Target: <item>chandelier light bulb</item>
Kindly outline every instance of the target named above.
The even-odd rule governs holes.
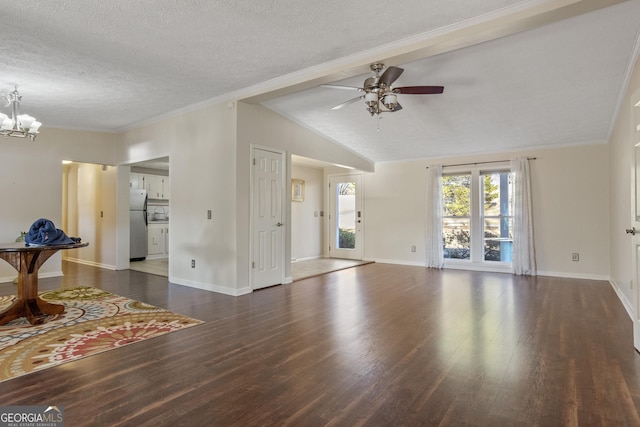
[[[42,124],[38,121],[33,121],[29,129],[29,133],[33,134],[37,134],[39,129]]]
[[[35,121],[35,118],[25,114],[17,116],[20,127],[24,130],[29,129],[34,121]]]
[[[1,124],[0,129],[3,130],[11,130],[14,126],[14,121],[10,118],[3,114],[4,117]]]

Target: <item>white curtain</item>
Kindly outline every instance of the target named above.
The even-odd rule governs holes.
[[[426,266],[433,268],[442,268],[444,264],[443,251],[442,228],[442,166],[438,165],[427,168],[426,197],[426,222],[425,226],[426,234]]]
[[[519,275],[536,275],[536,267],[533,228],[531,182],[529,160],[525,157],[511,159],[511,171],[514,178],[513,187],[514,191],[513,208],[513,216],[514,220],[513,227],[512,270],[513,273]]]

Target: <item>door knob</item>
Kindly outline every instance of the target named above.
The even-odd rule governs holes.
[[[284,224],[279,222],[275,225],[279,227],[280,227],[284,225]]]
[[[640,232],[640,231],[635,229],[635,227],[631,227],[633,228],[627,229],[624,231],[628,234],[635,235]]]

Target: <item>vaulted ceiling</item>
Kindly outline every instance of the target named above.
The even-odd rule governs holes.
[[[387,1],[253,1],[161,0],[150,2],[76,0],[61,2],[16,1],[3,5],[3,23],[0,27],[0,91],[8,92],[16,83],[23,97],[22,110],[38,118],[47,127],[117,131],[178,110],[231,99],[241,99],[262,104],[376,162],[574,144],[605,143],[631,66],[636,57],[640,20],[640,0],[551,0],[547,1],[489,0],[407,1],[397,4]],[[336,111],[330,108],[359,94],[318,85],[325,83],[360,87],[373,61],[404,68],[395,86],[445,85],[442,95],[398,95],[403,110],[371,118],[361,101]]]

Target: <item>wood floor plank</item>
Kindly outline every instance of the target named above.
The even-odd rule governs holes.
[[[432,269],[376,263],[365,265],[262,290],[236,298],[168,283],[165,277],[133,271],[113,271],[64,262],[65,277],[40,279],[40,290],[89,285],[204,320],[205,324],[0,383],[0,405],[63,405],[68,426],[165,425],[261,426],[265,425],[344,426],[429,425],[452,426],[640,425],[640,355],[633,350],[631,321],[607,282],[546,277],[523,277],[506,274]],[[0,284],[1,295],[15,293],[13,284]]]

